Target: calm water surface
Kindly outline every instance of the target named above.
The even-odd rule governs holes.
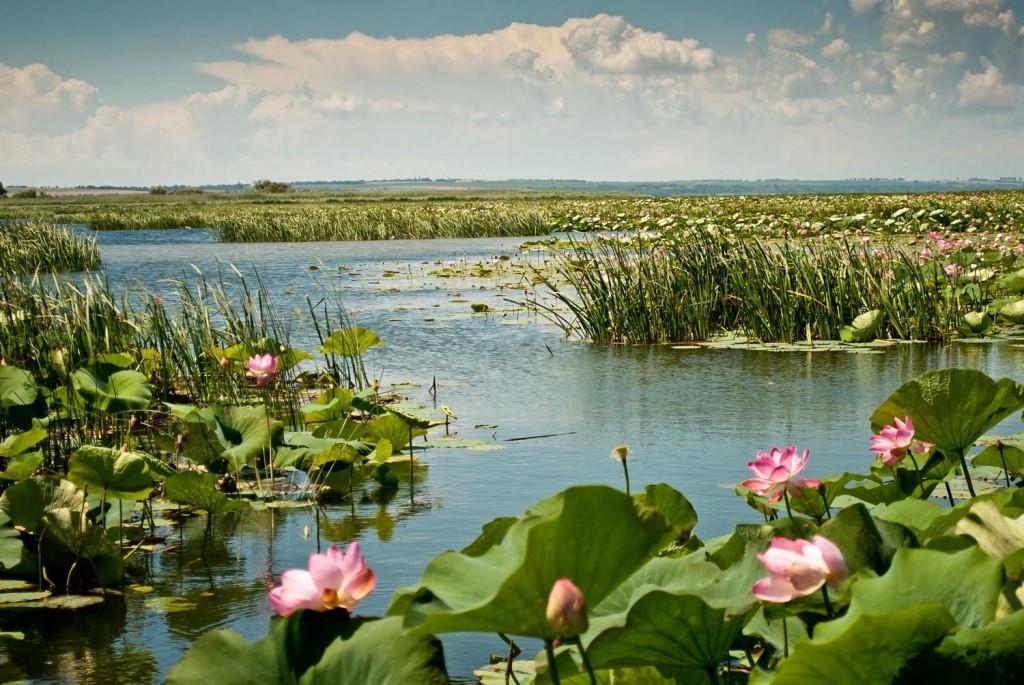
[[[502,451],[433,450],[426,454],[412,502],[406,488],[386,502],[369,491],[356,505],[331,508],[319,520],[322,544],[359,539],[379,581],[376,591],[360,605],[360,614],[382,614],[395,588],[416,582],[429,559],[443,550],[465,546],[494,517],[513,514],[573,483],[597,482],[621,486],[621,466],[608,457],[614,445],[629,443],[632,483],[667,482],[684,492],[698,509],[702,538],[725,533],[740,519],[752,520],[752,513],[732,492],[732,485],[747,477],[746,464],[758,450],[789,443],[811,448],[810,477],[846,470],[864,470],[870,462],[867,416],[897,386],[923,371],[951,366],[976,368],[994,377],[1019,377],[1024,349],[1006,344],[898,345],[881,354],[803,353],[597,346],[564,340],[561,330],[539,321],[505,300],[522,301],[529,289],[498,288],[474,279],[443,280],[426,274],[447,260],[471,264],[518,252],[518,241],[498,239],[299,244],[219,244],[203,230],[101,233],[105,272],[112,284],[138,278],[155,292],[167,287],[168,277],[195,278],[191,265],[210,275],[220,264],[233,264],[250,276],[255,267],[283,312],[306,308],[305,300],[336,288],[358,324],[376,331],[387,343],[367,356],[367,369],[387,386],[411,381],[410,399],[432,403],[426,389],[436,377],[438,403],[448,404],[460,418],[453,426],[461,437],[483,437],[506,446]],[[26,631],[26,640],[1,642],[0,681],[127,683],[159,682],[198,636],[209,628],[230,627],[252,640],[264,635],[270,611],[265,592],[288,567],[305,566],[307,555],[316,549],[316,535],[304,540],[303,527],[317,528],[311,510],[251,512],[236,520],[219,522],[203,563],[200,553],[203,518],[192,519],[167,541],[180,546],[140,562],[134,583],[154,588],[152,592],[125,591],[125,595],[83,612],[4,616],[2,628]],[[495,636],[445,636],[449,672],[465,677],[505,646]],[[310,332],[296,323],[291,344],[311,350]],[[468,316],[472,302],[486,302],[499,311],[486,316]],[[1014,418],[1003,432],[1017,431]],[[554,437],[504,441],[550,434]]]

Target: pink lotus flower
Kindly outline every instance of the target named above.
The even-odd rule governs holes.
[[[301,609],[324,611],[339,608],[350,610],[375,588],[375,577],[372,571],[366,567],[358,542],[352,542],[344,554],[333,543],[325,554],[311,554],[309,560],[309,570],[291,569],[283,573],[281,585],[274,588],[268,593],[274,613],[285,616]]]
[[[848,569],[840,551],[829,539],[815,535],[810,542],[803,540],[791,540],[780,537],[773,538],[769,549],[756,555],[760,562],[771,575],[755,583],[752,589],[754,596],[763,601],[782,603],[813,593],[827,583],[831,587],[837,587],[848,575]]]
[[[757,477],[742,482],[740,486],[768,498],[770,502],[778,501],[785,491],[795,497],[800,497],[800,487],[816,487],[821,484],[818,480],[794,478],[804,470],[810,451],[805,449],[802,456],[798,454],[797,446],[789,446],[784,449],[774,448],[768,453],[758,452],[755,460],[747,464]]]
[[[882,464],[887,467],[893,467],[903,460],[910,451],[916,454],[924,454],[932,448],[934,444],[913,439],[915,431],[911,418],[907,415],[904,422],[894,417],[894,426],[883,426],[878,435],[872,435],[870,451],[879,453]]]
[[[278,375],[279,358],[268,354],[261,355],[258,354],[248,359],[245,363],[247,370],[247,377],[254,378],[259,386],[266,386],[270,380]]]
[[[581,592],[569,579],[561,578],[555,582],[550,592],[546,612],[547,620],[558,637],[575,637],[585,632],[588,627],[588,616],[585,598]]]

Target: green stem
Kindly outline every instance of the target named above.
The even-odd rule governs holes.
[[[597,680],[584,647],[581,639],[577,636],[574,641],[580,652],[583,663],[589,675],[591,685],[597,685]]]
[[[997,441],[996,446],[997,447],[1004,471],[1004,475],[1006,482],[1006,487],[1010,488],[1011,484],[1009,476],[1009,472],[1006,461],[1004,455],[1004,446],[1001,441]]]
[[[789,655],[788,636],[788,630],[785,616],[783,616],[782,621],[784,648],[784,658],[788,659]]]
[[[790,519],[795,523],[795,519],[793,516],[790,506],[788,491],[784,489],[783,494],[785,506],[787,513]]]
[[[948,482],[944,483],[951,509],[955,507],[955,504],[952,491],[950,486]]]
[[[623,467],[625,483],[625,491],[628,496],[630,493],[630,483],[627,463],[627,459],[622,459],[621,462]]]
[[[959,449],[958,454],[969,492],[972,499],[976,497],[976,495],[970,475],[968,470],[968,466],[966,462],[965,455],[963,451]]]
[[[720,685],[721,681],[718,672],[718,668],[714,666],[709,666],[706,670],[710,680],[711,685]]]
[[[909,456],[915,468],[918,478],[918,488],[920,489],[922,498],[924,498],[923,477],[918,463],[912,453],[908,452],[908,456]]]
[[[545,640],[545,649],[550,672],[552,685],[561,685],[556,662],[555,657],[553,644],[551,640]]]
[[[830,601],[826,584],[821,587],[827,617],[832,620],[835,616],[835,614]]]

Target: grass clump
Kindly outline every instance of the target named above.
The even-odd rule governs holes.
[[[78,233],[66,228],[45,223],[0,222],[0,274],[28,274],[36,272],[71,272],[97,270],[101,267],[101,259],[95,238]]]

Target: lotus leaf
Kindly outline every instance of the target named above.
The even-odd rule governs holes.
[[[346,417],[351,409],[354,398],[353,392],[346,388],[337,387],[327,390],[314,399],[313,402],[302,406],[302,410],[306,424],[320,423],[342,419]]]
[[[323,346],[318,350],[325,354],[335,354],[346,357],[357,358],[373,347],[384,344],[382,340],[372,331],[359,327],[354,327],[336,330],[325,340]]]
[[[948,455],[964,455],[978,438],[1008,416],[1021,409],[1024,404],[1024,386],[1008,378],[997,381],[978,371],[967,369],[946,369],[925,373],[899,387],[872,413],[870,420],[872,431],[877,432],[885,425],[891,425],[894,418],[912,417],[917,439],[935,444],[940,451]]]
[[[850,343],[859,343],[868,342],[875,338],[879,326],[882,320],[882,314],[880,310],[876,309],[861,314],[854,319],[851,325],[843,327],[840,331],[840,337],[843,342]]]
[[[914,656],[952,631],[956,626],[955,620],[941,604],[933,603],[898,610],[859,615],[853,620],[844,624],[841,632],[830,632],[828,636],[817,634],[813,640],[799,643],[788,659],[784,660],[774,672],[756,671],[751,680],[752,685],[805,685],[809,683],[828,683],[832,685],[889,685]],[[820,624],[818,630],[829,624]]]
[[[4,471],[0,471],[0,478],[10,480],[20,481],[32,476],[41,465],[44,459],[42,452],[35,452],[33,453],[27,453],[8,458],[7,467]]]
[[[346,618],[337,610],[323,613],[302,611],[285,618],[272,619],[268,636],[254,643],[246,643],[242,637],[230,630],[211,631],[200,638],[168,676],[167,685],[197,685],[215,682],[221,685],[312,685],[316,683],[372,683],[376,685],[446,685],[448,681],[440,642],[431,636],[417,637],[404,634],[398,618],[382,619]]]
[[[88,403],[95,410],[113,413],[119,413],[142,410],[148,407],[152,398],[152,389],[146,376],[140,372],[122,369],[114,364],[100,362],[90,364],[75,371],[71,378],[73,387]]]
[[[894,681],[899,684],[926,683],[933,685],[958,685],[969,682],[990,683],[1019,683],[1024,675],[1024,611],[1017,611],[982,628],[962,630],[946,637],[936,646],[919,655],[910,663],[903,676]]]
[[[902,525],[885,520],[872,518],[864,504],[856,504],[842,510],[820,528],[819,534],[827,538],[837,545],[842,553],[851,574],[862,568],[869,568],[880,574],[888,569],[894,556],[901,548],[917,546],[917,541],[912,533]]]
[[[884,576],[872,579],[861,579],[850,586],[850,608],[843,617],[818,626],[814,635],[827,639],[839,635],[864,615],[877,613],[880,608],[894,612],[937,603],[943,605],[960,628],[975,628],[983,625],[994,617],[998,600],[1003,584],[1003,569],[1000,563],[976,547],[972,546],[954,553],[947,553],[926,549],[899,549],[889,570]]]
[[[34,427],[26,431],[10,435],[0,443],[0,457],[13,457],[36,445],[47,436],[47,431],[39,427]]]
[[[398,591],[388,611],[392,615],[403,615],[405,627],[418,634],[430,632],[484,631],[551,639],[555,637],[544,615],[548,594],[558,578],[570,578],[593,606],[599,603],[623,581],[672,539],[672,528],[661,514],[647,507],[638,507],[630,496],[606,486],[574,486],[535,505],[510,527],[501,541],[477,556],[448,551],[432,559],[417,586]]]
[[[218,475],[210,473],[201,473],[197,471],[182,471],[168,478],[165,482],[165,496],[172,500],[199,508],[213,515],[244,509],[248,506],[245,501],[228,498],[225,494],[216,489]]]
[[[972,465],[977,466],[988,466],[1006,470],[1008,476],[1017,476],[1024,475],[1024,450],[1017,446],[1007,444],[1003,446],[1001,450],[995,445],[990,445],[972,459]]]
[[[141,454],[130,452],[123,452],[110,448],[85,445],[70,455],[68,467],[68,480],[82,488],[90,486],[100,488],[111,496],[122,499],[135,500],[146,499],[152,491],[154,479],[150,473],[147,462]]]

